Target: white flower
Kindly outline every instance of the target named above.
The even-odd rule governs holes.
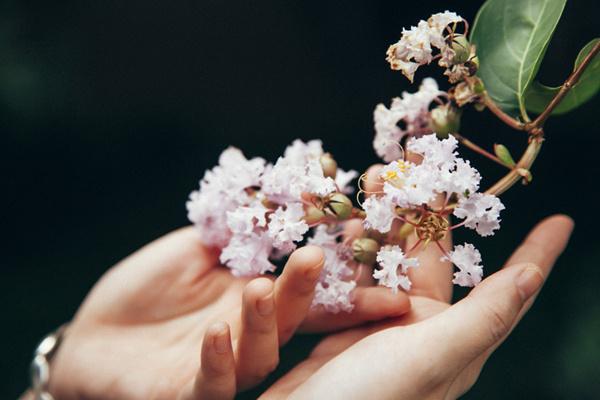
[[[419,262],[417,258],[407,258],[399,246],[395,245],[382,248],[377,254],[377,261],[382,268],[374,271],[373,277],[378,280],[379,284],[391,288],[395,294],[400,286],[405,292],[411,289],[411,282],[407,275],[408,268],[414,268],[419,266]]]
[[[220,261],[231,269],[233,275],[238,276],[254,276],[274,271],[275,267],[268,259],[272,249],[272,241],[265,232],[261,232],[248,235],[237,234],[233,236],[226,247],[222,251],[220,257]]]
[[[446,42],[446,36],[445,31],[449,24],[463,21],[463,18],[452,12],[447,11],[443,13],[438,13],[431,16],[428,21],[421,20],[416,27],[414,26],[407,30],[403,29],[401,37],[399,41],[388,48],[386,60],[390,63],[392,69],[399,70],[412,82],[417,68],[421,65],[429,64],[434,58],[432,47],[438,49],[441,54],[448,55],[448,51],[449,47]]]
[[[314,245],[320,247],[323,251],[325,256],[325,260],[320,280],[323,281],[327,275],[337,279],[347,278],[353,274],[353,270],[348,264],[350,257],[350,250],[348,246],[342,243],[338,242],[337,238],[343,233],[341,232],[329,232],[327,225],[319,225],[314,230],[313,236],[307,240],[307,245]]]
[[[301,196],[303,192],[324,196],[336,190],[335,180],[325,177],[319,159],[323,152],[320,141],[312,141],[306,144],[299,140],[295,140],[285,151],[285,156],[278,159],[275,165],[267,168],[261,179],[262,192],[268,200],[280,204],[301,201]]]
[[[387,52],[387,60],[390,64],[392,69],[399,70],[412,82],[413,81],[414,73],[418,66],[430,63],[433,57],[430,42],[431,29],[426,21],[420,21],[417,26],[413,26],[409,30],[403,29],[401,39],[395,44],[390,47]]]
[[[368,229],[374,229],[382,233],[388,232],[391,228],[394,217],[396,219],[395,206],[387,196],[378,197],[372,196],[365,200],[362,206],[366,213],[366,217],[363,222],[365,227]]]
[[[404,208],[426,204],[434,199],[436,194],[435,190],[438,176],[439,170],[427,164],[413,165],[400,180],[389,180],[384,183],[383,190],[386,195],[394,204]]]
[[[262,179],[262,192],[270,201],[281,204],[284,204],[289,201],[300,201],[305,178],[305,167],[291,164],[284,158],[280,157],[277,161],[274,166],[267,167]]]
[[[397,124],[405,115],[404,110],[393,110],[389,109],[382,104],[378,104],[374,111],[374,118],[375,136],[373,144],[375,150],[378,156],[388,162],[398,159],[402,157],[402,151],[399,144],[400,140],[405,136],[405,132],[400,129]]]
[[[433,14],[428,20],[428,24],[430,28],[430,38],[431,44],[440,49],[443,49],[446,45],[443,34],[446,27],[452,23],[458,23],[464,20],[463,18],[453,12],[446,11],[445,12]]]
[[[469,161],[457,157],[454,166],[452,170],[443,170],[441,173],[438,188],[439,192],[456,193],[458,194],[473,193],[478,190],[481,176],[475,168],[471,167]]]
[[[354,306],[352,303],[352,293],[356,285],[356,281],[344,281],[337,279],[328,276],[324,281],[317,283],[312,304],[312,307],[323,306],[328,312],[337,313],[341,311],[350,312],[353,310]]]
[[[330,232],[326,225],[320,225],[315,229],[313,237],[308,239],[308,244],[318,246],[323,250],[325,257],[324,265],[318,282],[315,289],[315,294],[313,300],[312,307],[322,306],[328,311],[336,313],[340,311],[350,312],[353,307],[351,299],[352,292],[357,282],[345,280],[353,274],[353,271],[348,264],[350,257],[348,247],[337,240],[342,232]]]
[[[474,229],[482,236],[488,236],[493,235],[495,230],[499,229],[500,213],[505,207],[497,196],[488,194],[474,193],[466,197],[461,197],[453,213],[457,218],[465,219],[465,226],[469,228]]]
[[[333,192],[336,190],[335,181],[329,177],[324,177],[322,166],[319,160],[309,160],[306,165],[305,170],[305,176],[303,184],[303,192],[315,194],[320,196],[324,196]]]
[[[456,159],[456,150],[458,142],[454,136],[450,135],[445,139],[439,140],[434,133],[420,138],[412,138],[407,144],[407,149],[412,152],[419,154],[423,156],[423,163],[429,164],[441,168],[449,169],[454,163]]]
[[[188,212],[188,219],[195,224],[201,235],[201,239],[206,245],[224,247],[232,234],[227,226],[227,212],[235,210],[238,206],[248,204],[252,199],[246,191],[247,188],[258,185],[265,168],[265,162],[262,158],[246,159],[239,149],[231,147],[223,152],[219,159],[219,165],[206,172],[200,183],[200,189],[192,192],[186,205]]]
[[[480,265],[481,261],[481,254],[472,244],[466,243],[463,245],[456,245],[453,251],[449,252],[448,256],[445,256],[440,259],[443,261],[449,260],[460,270],[454,273],[454,278],[453,283],[457,284],[464,287],[471,287],[476,285],[481,281],[483,273],[483,267]]]
[[[424,79],[417,92],[413,93],[404,92],[401,97],[394,98],[389,109],[383,104],[377,105],[374,112],[374,118],[375,136],[373,144],[376,153],[387,162],[393,161],[402,158],[402,152],[399,143],[405,136],[421,136],[432,132],[429,125],[431,117],[429,109],[431,102],[446,94],[440,90],[435,80],[431,78]],[[398,127],[399,122],[403,124],[403,128]]]
[[[290,251],[294,249],[296,245],[292,242],[302,241],[304,233],[310,228],[303,219],[304,213],[303,207],[301,203],[288,203],[284,208],[280,207],[273,213],[269,216],[268,233],[269,237],[273,240],[273,246],[281,250]]]
[[[358,172],[354,170],[350,170],[346,171],[338,167],[335,178],[335,184],[338,191],[344,194],[350,194],[354,192],[354,188],[350,184],[350,182],[359,176]]]
[[[241,206],[232,211],[227,211],[227,225],[234,234],[250,234],[254,231],[255,227],[265,227],[266,223],[266,215],[267,210],[260,201],[256,201],[249,206]]]
[[[299,139],[295,139],[286,149],[284,153],[284,157],[290,164],[295,165],[303,166],[310,160],[318,160],[323,155],[322,142],[319,140],[312,140],[305,143]]]

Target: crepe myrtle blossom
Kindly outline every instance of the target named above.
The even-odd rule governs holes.
[[[187,203],[188,217],[198,229],[204,244],[221,248],[220,260],[238,276],[253,276],[274,271],[275,267],[271,261],[290,254],[303,239],[309,228],[309,222],[317,225],[322,222],[332,224],[351,215],[352,202],[344,195],[352,192],[351,181],[359,174],[352,170],[345,171],[339,168],[331,156],[323,151],[321,141],[313,140],[306,143],[297,139],[289,146],[275,164],[267,164],[263,158],[246,159],[240,150],[230,147],[222,153],[219,159],[219,165],[205,173],[198,190],[192,192]],[[340,270],[328,278],[326,286],[340,289],[334,308],[349,310],[350,284],[332,284],[332,279],[341,279],[347,276],[348,271],[342,267],[342,260],[337,260],[330,254],[331,270]],[[344,291],[348,292],[345,301],[341,300]]]
[[[472,244],[466,243],[463,245],[456,245],[454,250],[445,255],[440,259],[443,261],[451,261],[459,270],[454,275],[453,283],[465,287],[471,287],[477,285],[482,280],[483,270],[481,265],[478,265],[482,262],[480,253]]]
[[[389,109],[383,104],[377,104],[373,115],[374,119],[375,135],[373,144],[376,154],[388,162],[402,157],[400,143],[404,137],[413,136],[418,137],[432,132],[431,125],[432,125],[430,107],[433,102],[440,103],[448,95],[439,89],[435,80],[431,78],[424,79],[417,92],[413,93],[404,92],[401,97],[393,98]]]
[[[377,261],[382,269],[374,270],[373,277],[378,280],[379,284],[391,288],[394,293],[398,292],[399,287],[406,291],[410,290],[411,286],[411,282],[407,274],[408,268],[414,268],[419,266],[419,262],[417,258],[407,258],[402,250],[397,244],[393,246],[387,246],[381,249],[377,254]]]
[[[464,63],[468,61],[471,51],[471,47],[466,40],[466,32],[467,25],[465,20],[454,12],[447,11],[433,15],[426,21],[422,20],[415,26],[402,30],[402,35],[399,41],[388,48],[386,55],[392,69],[401,71],[412,83],[414,75],[419,66],[430,64],[434,59],[439,59],[438,64],[446,69],[447,74],[454,81],[460,80],[459,70],[465,73],[470,73],[469,69],[464,67]],[[463,23],[465,27],[465,32],[460,34],[455,31],[459,23]],[[452,68],[455,66],[462,66],[462,68]]]
[[[479,254],[472,245],[459,246],[452,253],[447,253],[439,243],[451,230],[464,226],[473,229],[482,236],[492,235],[499,228],[500,213],[505,207],[496,196],[478,192],[481,177],[478,171],[467,161],[459,157],[456,149],[459,142],[451,135],[445,139],[439,139],[434,133],[423,137],[410,139],[407,144],[407,150],[422,157],[421,162],[417,164],[403,159],[395,160],[382,168],[379,175],[383,183],[381,191],[374,193],[362,204],[366,215],[363,221],[365,228],[376,230],[385,234],[391,230],[393,220],[398,220],[411,227],[419,240],[407,254],[419,247],[433,242],[439,247],[445,259],[452,261],[460,270],[455,277],[456,284],[473,286],[478,283],[477,275],[483,268],[478,264],[481,260]],[[376,258],[382,269],[375,271],[375,277],[383,284],[387,286],[391,284],[404,288],[409,287],[409,282],[403,278],[390,275],[395,261],[399,266],[406,255],[398,252],[399,248],[382,249]],[[450,213],[463,221],[451,226],[448,220]],[[438,206],[430,206],[435,199],[440,199],[442,203]]]
[[[296,247],[295,243],[302,240],[309,227],[303,219],[304,212],[302,203],[289,203],[284,207],[278,207],[277,210],[269,215],[268,233],[273,242],[274,247],[286,253],[293,251]]]
[[[252,197],[246,189],[260,184],[260,180],[265,168],[265,160],[261,158],[246,159],[239,149],[230,147],[221,154],[218,165],[205,173],[203,178],[200,182],[200,188],[190,194],[186,207],[188,211],[188,218],[197,228],[204,243],[211,246],[225,247],[231,237],[231,232],[227,224],[227,213],[235,210],[241,206],[247,206],[252,201]]]
[[[330,312],[335,313],[342,311],[349,312],[353,309],[352,298],[352,292],[356,285],[355,281],[350,279],[354,273],[354,264],[356,264],[352,259],[352,251],[348,245],[338,241],[341,234],[341,227],[328,227],[325,225],[320,225],[314,231],[313,237],[309,238],[307,244],[318,246],[323,250],[325,257],[324,265],[318,282],[315,288],[315,293],[311,307],[317,307],[321,306]]]

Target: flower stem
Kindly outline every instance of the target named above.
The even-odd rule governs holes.
[[[525,124],[512,117],[504,112],[491,98],[486,92],[483,97],[483,104],[495,115],[502,121],[506,124],[512,128],[516,130],[525,130]]]
[[[561,102],[570,90],[578,81],[585,70],[594,58],[600,51],[600,42],[597,42],[578,67],[571,73],[558,92],[549,103],[541,114],[530,124],[525,128],[536,127],[541,127],[554,110]]]
[[[451,134],[463,145],[468,148],[499,164],[507,168],[511,169],[511,167],[507,165],[501,160],[498,157],[482,148],[463,136],[458,133]]]

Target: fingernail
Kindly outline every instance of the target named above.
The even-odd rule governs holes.
[[[227,327],[224,323],[219,323],[218,326],[213,326],[215,327],[211,328],[217,331],[214,335],[213,339],[213,343],[215,351],[220,354],[223,354],[227,352],[229,348],[229,337]]]
[[[269,293],[268,295],[257,301],[256,305],[257,311],[260,315],[265,316],[269,315],[273,312],[274,308],[273,294]]]
[[[523,301],[528,300],[542,285],[544,280],[539,268],[535,267],[527,267],[517,276],[516,281],[516,285]]]

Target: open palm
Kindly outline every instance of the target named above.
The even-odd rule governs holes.
[[[355,313],[327,316],[321,311],[309,311],[315,284],[323,263],[323,255],[320,249],[309,246],[296,251],[291,257],[279,278],[237,278],[218,264],[218,253],[203,246],[197,233],[191,228],[185,228],[174,232],[150,244],[112,268],[95,286],[79,310],[67,333],[67,337],[53,361],[50,390],[56,398],[65,399],[83,398],[96,399],[188,399],[209,397],[230,398],[238,391],[251,387],[264,378],[278,364],[278,347],[287,341],[300,325],[304,331],[324,331],[343,328],[404,313],[408,310],[408,300],[393,296],[381,287],[362,288],[358,293]],[[235,369],[233,375],[221,374],[229,364]]]
[[[539,224],[510,258],[503,269],[487,278],[463,300],[451,306],[451,265],[439,261],[439,250],[431,246],[420,255],[421,268],[412,274],[411,311],[400,318],[348,330],[328,336],[314,350],[308,358],[271,386],[260,399],[367,399],[454,399],[466,391],[473,385],[489,355],[499,346],[529,308],[555,261],[566,245],[572,229],[572,221],[566,216],[553,216]],[[446,237],[445,247],[450,248],[450,239]]]

